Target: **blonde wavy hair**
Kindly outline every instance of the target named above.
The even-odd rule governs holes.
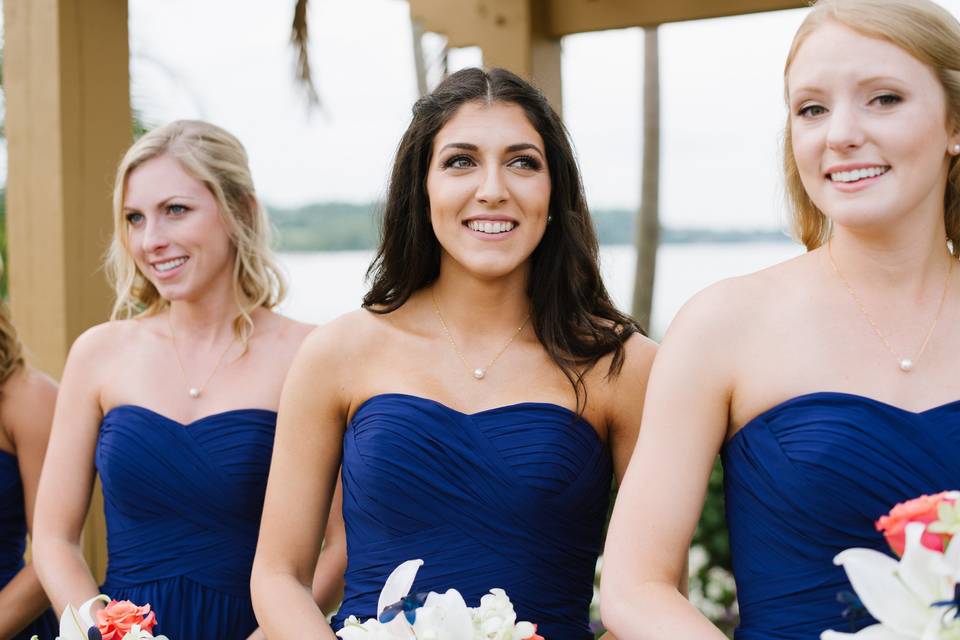
[[[799,48],[810,34],[827,21],[833,21],[867,36],[884,40],[896,45],[932,69],[945,90],[948,124],[960,127],[960,23],[946,10],[929,0],[818,0],[797,31],[788,54],[784,71],[784,91],[789,111],[789,94],[787,84],[787,74]],[[830,221],[812,201],[802,185],[792,148],[790,116],[788,111],[785,130],[783,162],[787,200],[791,209],[793,234],[811,251],[822,245],[830,238],[832,230]],[[944,219],[947,236],[954,254],[960,257],[960,164],[957,156],[949,160],[949,172],[944,197]]]
[[[234,321],[234,334],[245,345],[253,330],[252,312],[259,307],[273,308],[285,297],[286,283],[271,253],[271,228],[265,211],[257,199],[245,149],[236,137],[218,126],[202,121],[180,120],[154,129],[139,139],[127,152],[118,167],[113,194],[114,234],[105,260],[105,268],[116,295],[111,320],[158,314],[170,305],[136,266],[128,246],[128,224],[122,211],[128,176],[145,162],[166,154],[177,160],[187,173],[204,184],[214,197],[222,219],[235,249],[233,275],[234,293],[238,311]]]
[[[24,365],[23,349],[16,330],[11,320],[8,308],[5,302],[0,299],[0,384],[4,383],[15,372]],[[3,262],[0,258],[0,277],[3,272]]]

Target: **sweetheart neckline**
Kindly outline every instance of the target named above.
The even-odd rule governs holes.
[[[116,411],[125,409],[130,410],[138,410],[175,424],[185,429],[213,418],[226,416],[236,413],[250,412],[259,413],[265,413],[276,416],[277,412],[271,409],[255,408],[242,408],[230,409],[206,415],[187,422],[182,422],[176,419],[144,406],[140,405],[126,403],[114,406],[103,414],[101,421],[105,420],[110,414]]]
[[[819,397],[831,398],[836,400],[845,399],[856,400],[877,406],[913,417],[919,417],[955,406],[960,406],[960,399],[949,401],[917,411],[910,410],[872,397],[850,392],[834,391],[818,391],[801,394],[784,400],[760,412],[741,426],[723,445],[725,447],[734,442],[743,431],[755,424],[762,423],[764,417],[781,410],[793,404]]]
[[[581,422],[590,430],[601,444],[606,445],[598,431],[586,418],[565,406],[553,402],[533,401],[525,401],[507,404],[471,412],[464,412],[438,400],[417,395],[399,392],[385,392],[372,395],[360,403],[348,423],[353,423],[357,416],[366,405],[375,400],[393,397],[411,399],[423,401],[463,417],[473,418],[501,411],[536,406],[559,410],[575,418],[574,422]]]

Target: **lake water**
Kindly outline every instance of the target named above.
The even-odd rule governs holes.
[[[684,303],[698,291],[719,280],[756,271],[804,252],[800,245],[786,242],[706,243],[661,245],[658,253],[651,335],[656,338],[662,335],[672,318]],[[318,324],[326,322],[348,311],[358,308],[365,289],[364,274],[373,254],[370,250],[343,252],[283,253],[278,257],[288,276],[290,287],[288,298],[281,306],[281,311],[297,319]],[[621,309],[629,310],[634,277],[635,251],[631,246],[609,245],[601,247],[601,265],[606,284],[615,302]]]

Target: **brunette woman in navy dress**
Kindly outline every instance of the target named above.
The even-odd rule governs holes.
[[[588,613],[612,475],[620,476],[633,445],[642,407],[642,393],[655,349],[633,320],[616,310],[600,280],[596,239],[566,130],[543,96],[525,81],[504,70],[467,69],[453,74],[417,103],[395,160],[384,216],[382,242],[372,269],[373,283],[361,309],[313,332],[298,354],[283,392],[275,451],[252,585],[258,617],[271,640],[334,636],[308,594],[310,556],[315,556],[342,457],[343,510],[348,548],[345,599],[332,625],[337,629],[350,614],[363,619],[377,615],[377,597],[389,573],[406,559],[423,558],[413,591],[458,589],[471,607],[492,587],[505,588],[520,618],[539,624],[539,633],[554,640],[593,638]]]
[[[928,0],[819,0],[807,16],[794,39],[785,70],[788,114],[784,160],[795,225],[808,253],[758,273],[717,283],[697,296],[678,314],[665,338],[651,380],[641,435],[615,510],[608,539],[601,599],[606,624],[622,640],[646,638],[717,640],[724,638],[672,585],[682,570],[716,454],[722,453],[727,513],[741,618],[737,640],[808,640],[829,629],[852,631],[871,623],[868,616],[850,616],[851,586],[833,556],[850,546],[888,550],[873,523],[900,501],[960,486],[960,276],[956,265],[960,245],[960,23],[946,11]]]

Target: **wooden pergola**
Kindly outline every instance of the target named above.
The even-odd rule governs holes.
[[[8,150],[7,209],[10,296],[13,317],[35,366],[58,378],[72,341],[85,329],[107,319],[111,299],[100,265],[111,231],[111,194],[114,169],[131,140],[131,122],[127,0],[4,0],[4,72]],[[427,30],[446,35],[450,47],[479,46],[485,65],[507,67],[537,83],[556,106],[561,107],[560,38],[569,34],[804,7],[806,0],[498,0],[409,0],[411,15]],[[87,528],[87,553],[100,578],[105,564],[102,517],[93,517]],[[95,499],[93,513],[102,509]]]
[[[722,17],[767,11],[799,8],[810,5],[810,0],[516,0],[409,0],[411,15],[425,30],[445,35],[451,48],[477,46],[482,50],[484,65],[505,67],[533,80],[557,108],[561,108],[560,40],[563,36],[586,32],[634,27],[646,27],[675,22]]]

